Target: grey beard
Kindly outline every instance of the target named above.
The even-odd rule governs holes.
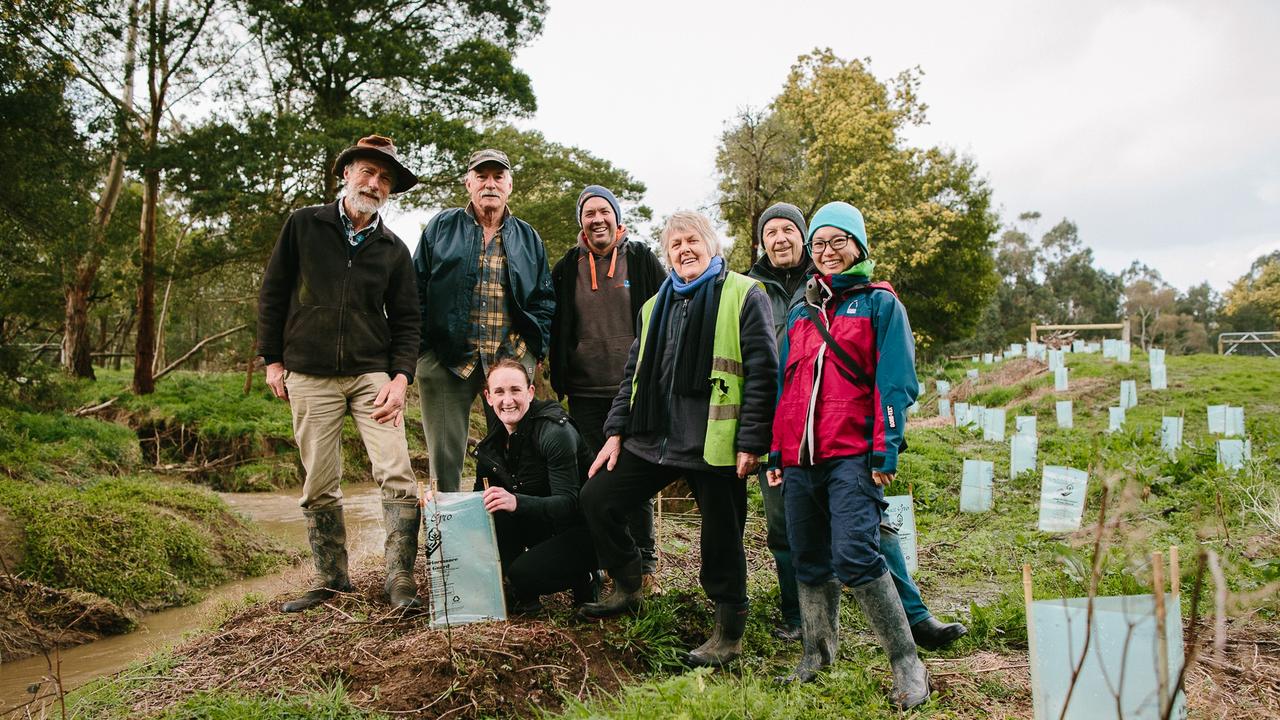
[[[371,215],[379,210],[385,204],[385,200],[380,202],[370,199],[358,192],[349,192],[346,196],[350,201],[351,206],[354,212],[363,215]]]

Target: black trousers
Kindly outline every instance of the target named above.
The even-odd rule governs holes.
[[[602,568],[617,570],[640,559],[640,554],[627,523],[628,515],[678,478],[683,477],[692,489],[701,517],[701,558],[700,583],[713,602],[739,605],[747,602],[746,581],[746,562],[743,540],[747,506],[745,481],[729,473],[693,471],[654,464],[637,457],[623,448],[613,471],[603,469],[585,484],[579,498]]]
[[[570,412],[593,457],[598,453],[605,441],[603,428],[614,398],[598,398],[570,395],[568,399]],[[628,516],[627,522],[632,536],[635,540],[641,554],[643,574],[654,574],[657,570],[656,537],[654,522],[654,500],[652,499],[638,507]]]
[[[586,525],[573,526],[555,534],[544,524],[523,521],[507,512],[495,512],[494,517],[502,568],[513,596],[521,600],[531,600],[540,596],[568,590],[584,582],[589,574],[600,567]]]

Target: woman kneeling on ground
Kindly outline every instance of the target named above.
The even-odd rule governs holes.
[[[507,584],[508,604],[513,615],[540,610],[540,596],[572,589],[576,605],[596,599],[598,584],[595,569],[599,566],[579,509],[579,493],[591,458],[582,437],[561,405],[551,400],[535,400],[533,384],[524,365],[512,359],[501,359],[489,368],[484,397],[501,423],[476,447],[477,474],[476,491],[484,487],[484,506],[493,515],[502,567]]]
[[[894,701],[905,710],[925,702],[930,692],[928,672],[919,658],[908,621],[879,545],[882,512],[887,508],[883,491],[896,475],[898,454],[905,449],[906,410],[919,394],[914,367],[914,343],[906,312],[889,283],[871,283],[874,261],[870,260],[862,214],[848,203],[836,202],[823,206],[809,223],[807,246],[817,268],[801,303],[791,309],[780,358],[781,384],[774,425],[769,484],[782,484],[790,547],[798,581],[803,635],[803,656],[788,680],[808,681],[837,657],[841,587],[849,587],[890,658],[894,677]]]
[[[580,613],[587,617],[609,617],[635,608],[641,601],[641,559],[627,524],[628,513],[682,476],[692,490],[701,518],[701,586],[716,605],[714,629],[706,643],[687,654],[686,661],[693,665],[720,666],[739,656],[747,615],[746,563],[743,538],[747,508],[745,479],[758,468],[758,457],[767,451],[776,389],[776,345],[768,299],[759,282],[727,270],[716,234],[704,215],[683,211],[672,214],[662,232],[663,255],[672,270],[655,295],[641,308],[638,339],[633,343],[623,379],[605,425],[606,443],[595,459],[582,494],[583,510],[602,564],[614,579],[613,593],[601,602],[584,605]]]

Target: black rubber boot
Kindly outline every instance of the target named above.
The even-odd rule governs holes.
[[[615,616],[638,608],[643,597],[642,588],[642,568],[641,561],[637,560],[623,567],[608,572],[613,580],[613,588],[610,594],[601,601],[583,604],[578,612],[584,618],[595,619]]]
[[[745,630],[748,611],[748,603],[736,604],[717,603],[715,613],[715,625],[710,638],[702,645],[686,654],[684,660],[688,665],[696,667],[705,666],[720,667],[739,657],[742,649],[742,640]]]
[[[348,572],[348,559],[345,545],[346,536],[343,512],[341,506],[313,511],[303,510],[307,526],[308,537],[318,578],[318,586],[305,593],[301,598],[281,604],[281,612],[300,612],[322,604],[341,592],[351,592],[351,587]]]
[[[418,534],[420,523],[420,510],[415,499],[383,501],[386,538],[384,547],[386,575],[385,591],[391,606],[408,610],[422,606],[416,595],[417,588],[413,573],[418,547]]]
[[[919,658],[901,602],[890,574],[886,571],[880,578],[851,589],[890,660],[894,678],[893,700],[900,709],[905,710],[918,706],[928,699],[930,692],[930,682],[927,670]]]
[[[920,648],[932,651],[942,649],[950,645],[959,638],[967,634],[967,627],[960,623],[942,623],[932,616],[911,626],[911,633],[915,643]]]
[[[795,669],[788,675],[779,679],[783,683],[812,681],[822,669],[832,664],[838,655],[839,611],[842,585],[834,579],[816,587],[799,582],[797,592],[802,628],[802,656]]]

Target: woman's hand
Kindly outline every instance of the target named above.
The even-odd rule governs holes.
[[[615,468],[620,451],[621,439],[619,435],[609,436],[590,467],[588,473],[589,478],[594,477],[597,472],[603,467],[611,471]]]
[[[483,493],[483,498],[485,509],[491,513],[499,511],[514,512],[517,506],[517,497],[505,489],[497,486],[492,486],[485,489]]]
[[[886,488],[891,484],[896,476],[896,473],[884,473],[879,471],[873,470],[872,475],[873,482],[879,487]]]
[[[758,469],[759,465],[758,457],[754,454],[746,452],[737,452],[737,460],[736,465],[738,478],[744,479]]]
[[[782,485],[783,481],[783,474],[781,469],[777,468],[772,468],[767,470],[766,477],[767,484],[771,487],[778,487]]]

